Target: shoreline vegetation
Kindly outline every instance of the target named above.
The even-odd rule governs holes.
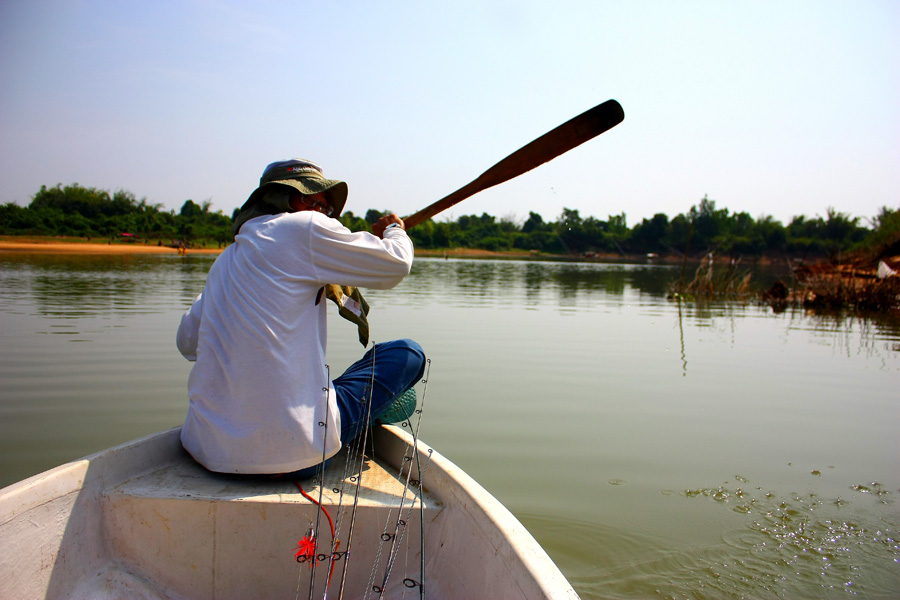
[[[790,283],[778,281],[767,290],[754,289],[749,271],[741,260],[710,254],[691,259],[673,254],[660,256],[656,254],[633,255],[611,254],[568,255],[516,250],[501,251],[469,248],[437,249],[417,249],[416,256],[450,259],[550,260],[580,262],[639,263],[681,265],[681,276],[669,286],[668,298],[676,302],[714,300],[753,301],[768,305],[776,312],[795,307],[823,310],[849,310],[900,314],[900,236],[894,236],[893,242],[880,248],[846,254],[841,260],[820,260],[809,263],[761,256],[752,258],[747,264],[785,264],[792,274]],[[103,255],[170,254],[220,254],[224,249],[221,245],[185,248],[178,244],[146,243],[128,238],[114,241],[72,237],[0,235],[0,253],[81,254]]]
[[[54,254],[181,254],[185,252],[180,247],[172,244],[164,245],[157,243],[148,244],[137,241],[133,242],[116,241],[112,242],[96,239],[62,236],[27,236],[1,235],[0,240],[0,252],[12,252]],[[198,247],[188,249],[191,254],[217,254],[222,252],[223,248],[219,247]]]
[[[754,261],[767,257],[798,257],[807,260],[834,257],[884,242],[886,238],[900,233],[900,209],[882,207],[878,214],[866,218],[854,217],[829,207],[823,216],[794,216],[786,226],[769,215],[754,216],[718,207],[715,200],[705,197],[687,211],[671,218],[663,212],[629,225],[624,212],[605,219],[583,215],[576,209],[564,208],[554,221],[548,221],[533,211],[526,216],[463,215],[445,220],[427,220],[408,232],[418,250],[469,249],[481,252],[518,253],[583,257],[688,256],[699,258],[709,255]],[[231,231],[238,208],[230,216],[212,209],[211,201],[196,203],[188,198],[179,211],[165,209],[125,190],[110,191],[73,184],[41,187],[27,207],[12,203],[0,204],[0,235],[27,236],[68,236],[116,242],[136,242],[203,247],[225,247],[231,240]],[[363,216],[346,210],[338,219],[352,231],[366,230],[389,210],[368,209]]]
[[[765,214],[755,219],[748,214],[717,207],[714,200],[704,197],[697,205],[671,219],[663,212],[628,227],[625,212],[602,220],[565,207],[556,221],[546,222],[534,211],[523,221],[511,216],[498,219],[486,213],[441,221],[427,220],[409,231],[417,256],[624,263],[654,263],[681,265],[679,276],[669,289],[670,300],[760,300],[779,310],[787,306],[900,312],[900,210],[884,207],[863,226],[860,219],[830,208],[824,217],[795,216],[787,226]],[[122,189],[113,193],[101,189],[59,184],[51,189],[43,185],[27,207],[9,203],[0,205],[0,252],[123,254],[153,253],[216,254],[228,245],[235,216],[211,210],[211,203],[186,200],[180,211],[166,211]],[[762,293],[751,279],[746,265],[783,264],[789,276]],[[388,212],[369,209],[363,217],[346,210],[338,219],[352,231],[371,231],[371,225]]]
[[[95,239],[65,236],[0,235],[0,252],[98,254],[220,254],[225,248],[217,245],[198,246],[192,244],[185,249],[174,243],[165,244],[150,242]],[[416,257],[445,258],[515,259],[522,260],[547,260],[581,262],[597,262],[681,264],[684,257],[678,255],[598,253],[593,252],[580,255],[561,254],[520,250],[494,250],[458,247],[443,249],[426,249],[416,248]],[[752,264],[772,264],[785,261],[763,256],[750,259]],[[718,263],[730,263],[729,257],[718,256],[714,260]],[[692,263],[703,262],[706,257],[688,259]]]

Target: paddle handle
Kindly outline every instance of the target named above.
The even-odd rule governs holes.
[[[463,187],[417,212],[403,219],[407,230],[479,192],[519,176],[555,158],[612,128],[624,120],[624,111],[616,100],[609,100],[570,120],[531,142],[491,167],[476,179]]]

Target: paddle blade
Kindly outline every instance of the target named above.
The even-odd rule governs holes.
[[[502,160],[469,184],[412,215],[403,219],[407,230],[469,197],[479,192],[514,178],[535,168],[555,158],[612,128],[624,120],[624,111],[616,100],[608,100],[559,126],[528,144]]]

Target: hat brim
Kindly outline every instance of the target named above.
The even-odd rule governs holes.
[[[348,187],[345,182],[337,180],[331,180],[320,178],[300,177],[300,178],[272,181],[264,185],[269,185],[278,184],[288,186],[296,189],[301,193],[307,195],[324,194],[327,202],[332,208],[334,212],[331,216],[336,218],[341,214],[346,203],[348,195]]]
[[[280,185],[291,187],[306,195],[312,195],[321,193],[325,195],[326,201],[333,210],[332,217],[338,217],[342,212],[348,196],[348,185],[343,181],[314,178],[298,178],[286,180],[278,180],[265,183],[252,192],[242,207],[241,211],[249,209],[261,198],[268,186]],[[284,211],[290,210],[285,206]]]

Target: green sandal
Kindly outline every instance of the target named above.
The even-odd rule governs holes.
[[[410,418],[415,411],[417,403],[415,389],[411,388],[399,396],[398,396],[385,413],[380,416],[379,420],[383,423],[387,424],[398,423],[405,421]]]

